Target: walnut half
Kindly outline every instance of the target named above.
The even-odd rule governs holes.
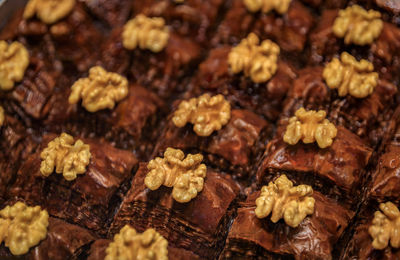
[[[396,205],[391,202],[387,202],[379,204],[380,211],[376,211],[373,218],[372,224],[369,228],[369,233],[373,239],[372,246],[376,249],[381,250],[387,247],[390,240],[390,245],[394,248],[400,248],[400,212]]]
[[[188,202],[197,196],[198,193],[202,191],[207,170],[205,164],[200,164],[203,159],[202,154],[188,154],[186,158],[183,152],[179,149],[167,148],[164,154],[164,158],[157,157],[149,162],[147,167],[149,171],[144,182],[147,187],[152,190],[157,190],[162,185],[169,187],[173,187],[172,196],[175,200],[181,203]]]
[[[31,247],[36,246],[42,240],[46,238],[47,234],[48,220],[49,216],[46,210],[41,210],[40,206],[30,207],[21,202],[18,202],[12,206],[7,206],[0,211],[0,243],[4,241],[6,247],[8,247],[13,255],[22,255],[27,253]]]
[[[28,19],[32,17],[36,14],[39,19],[43,22],[47,24],[52,24],[63,18],[69,14],[73,9],[76,3],[76,0],[29,0],[25,8],[23,15],[23,19]]]
[[[23,79],[25,72],[29,64],[29,54],[27,50],[24,45],[18,42],[13,42],[9,44],[5,41],[0,41],[0,90],[11,90],[14,86],[15,82],[19,82]]]
[[[210,136],[213,131],[218,131],[225,125],[228,123],[231,116],[231,107],[228,101],[220,94],[212,97],[208,94],[205,94],[197,98],[193,98],[188,101],[182,101],[179,105],[178,109],[176,110],[172,119],[173,123],[178,127],[184,127],[188,121],[194,125],[193,130],[200,136]]]
[[[149,260],[168,260],[168,241],[163,237],[155,230],[151,228],[140,234],[136,232],[136,230],[128,225],[125,225],[120,231],[119,233],[114,236],[114,241],[110,243],[106,251],[106,255],[105,260],[112,260],[119,259],[132,260],[136,259]]]
[[[339,10],[339,14],[334,23],[332,30],[335,35],[340,38],[344,38],[345,44],[356,44],[361,46],[371,44],[374,40],[378,38],[383,28],[383,21],[379,18],[381,18],[381,14],[377,11],[371,10],[367,11],[358,5],[352,5],[343,10]]]
[[[287,12],[289,8],[290,4],[292,0],[243,0],[244,4],[249,11],[252,12],[257,12],[261,10],[262,13],[267,13],[273,10],[274,10],[280,14],[283,14]]]
[[[86,172],[86,166],[89,164],[91,156],[90,149],[90,145],[84,144],[82,140],[77,140],[74,144],[74,138],[66,133],[62,133],[60,137],[55,138],[53,141],[49,142],[47,147],[42,152],[40,156],[42,160],[41,164],[40,171],[46,177],[53,173],[55,167],[56,173],[63,173],[64,178],[69,181],[75,180],[78,174],[82,174]]]
[[[260,45],[260,40],[256,34],[250,33],[247,38],[243,39],[239,44],[230,51],[228,58],[228,63],[233,73],[235,74],[243,72],[246,77],[250,77],[254,83],[262,83],[267,81],[276,73],[278,66],[278,56],[280,52],[280,49],[278,45],[269,40],[264,40]]]
[[[73,84],[71,93],[69,97],[69,104],[76,104],[82,97],[82,105],[90,112],[95,112],[106,108],[113,109],[116,102],[118,102],[128,95],[128,82],[126,78],[116,73],[108,72],[98,65],[89,69],[89,77],[80,79]]]
[[[299,185],[294,187],[292,182],[284,175],[282,175],[273,182],[271,181],[268,185],[262,187],[260,196],[256,200],[256,206],[255,213],[258,218],[264,218],[271,214],[271,220],[274,224],[279,221],[279,219],[283,218],[286,224],[294,228],[298,226],[304,219],[308,215],[313,214],[314,210],[315,199],[312,197],[313,191],[311,186],[305,185]]]
[[[373,72],[374,68],[373,64],[363,59],[358,62],[353,56],[346,52],[343,52],[340,57],[341,60],[335,58],[324,68],[323,77],[329,88],[333,89],[337,88],[339,96],[344,96],[348,94],[357,98],[365,98],[373,92],[378,83],[379,76],[377,72]]]
[[[169,31],[167,27],[163,18],[155,17],[157,18],[149,18],[142,14],[139,14],[134,18],[130,20],[125,24],[122,35],[123,45],[126,49],[131,50],[135,49],[138,47],[141,49],[146,49],[150,50],[155,53],[159,52],[165,48],[168,42],[169,38]]]
[[[316,141],[320,148],[325,148],[331,145],[333,141],[333,139],[337,134],[337,130],[334,124],[330,123],[328,119],[325,119],[326,115],[326,112],[321,110],[317,112],[312,110],[307,112],[304,108],[299,108],[295,113],[294,117],[290,118],[289,123],[286,129],[283,139],[287,144],[293,145],[297,144],[300,139],[305,143],[312,143]]]

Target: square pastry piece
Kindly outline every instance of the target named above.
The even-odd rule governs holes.
[[[95,235],[86,229],[66,222],[57,218],[49,217],[47,211],[42,209],[38,206],[28,206],[22,202],[17,202],[0,210],[0,217],[2,225],[1,235],[4,242],[0,247],[0,255],[1,259],[33,259],[37,260],[48,259],[56,260],[75,259],[79,259],[89,247],[97,238]]]
[[[263,184],[267,183],[274,177],[276,173],[285,173],[292,179],[305,184],[311,185],[315,190],[334,198],[341,202],[355,206],[359,203],[358,199],[361,194],[361,188],[367,177],[366,167],[370,160],[373,150],[356,135],[345,128],[340,126],[337,127],[325,118],[327,112],[323,111],[307,111],[301,107],[290,120],[288,124],[283,125],[278,129],[277,134],[273,140],[267,145],[262,163],[257,173],[257,180],[259,184]]]
[[[98,63],[107,70],[125,75],[134,82],[143,86],[153,91],[161,97],[167,99],[176,94],[184,90],[185,84],[179,84],[191,71],[195,70],[200,59],[202,50],[199,44],[189,37],[182,36],[175,32],[164,18],[147,16],[143,14],[138,14],[131,19],[122,27],[116,27],[111,34],[107,41],[102,45],[101,58]]]
[[[343,126],[366,141],[373,149],[379,145],[387,129],[387,125],[395,108],[395,101],[397,90],[396,86],[384,79],[381,73],[376,72],[372,63],[364,59],[358,60],[348,53],[344,51],[339,57],[334,58],[323,66],[313,67],[307,67],[299,71],[298,76],[289,92],[284,105],[284,117],[290,117],[294,115],[297,109],[303,107],[307,109],[324,109],[327,113],[327,117],[333,124]]]
[[[267,186],[263,186],[261,191],[257,191],[249,195],[246,201],[239,205],[238,212],[227,239],[225,248],[220,259],[332,259],[332,252],[336,243],[343,233],[353,216],[354,212],[342,206],[335,200],[327,197],[320,193],[315,191],[309,185],[295,185],[284,174],[270,182]]]
[[[282,109],[282,103],[292,85],[293,81],[297,76],[294,67],[287,63],[282,61],[280,53],[280,46],[270,40],[263,38],[259,38],[256,34],[252,33],[245,36],[238,45],[234,46],[224,45],[211,50],[207,58],[200,64],[196,76],[192,79],[193,91],[196,95],[200,95],[206,92],[210,92],[214,94],[222,94],[234,105],[245,108],[262,115],[272,121],[276,120]]]
[[[232,219],[234,215],[234,206],[240,189],[230,178],[202,163],[203,156],[199,154],[190,154],[186,156],[181,150],[169,148],[165,151],[163,158],[158,157],[147,163],[141,163],[130,188],[113,220],[110,230],[109,237],[117,233],[128,223],[140,233],[149,228],[154,228],[167,240],[170,246],[182,248],[207,259],[215,259],[221,250]]]
[[[9,192],[9,197],[22,199],[30,203],[36,203],[45,208],[51,215],[85,227],[99,233],[107,232],[106,228],[115,212],[124,193],[128,189],[132,174],[137,161],[133,154],[127,151],[116,149],[109,144],[97,139],[90,139],[78,140],[67,134],[63,133],[59,138],[54,135],[45,136],[40,150],[29,157],[22,165],[17,174],[16,179]]]
[[[133,7],[133,15],[143,14],[149,17],[161,17],[165,19],[168,25],[169,23],[174,31],[183,36],[188,37],[203,45],[208,45],[210,36],[212,35],[218,17],[221,13],[225,0],[211,0],[207,1],[201,0],[136,0],[132,1]]]
[[[187,152],[201,152],[210,163],[218,168],[237,176],[245,178],[252,173],[254,163],[261,154],[267,140],[270,134],[270,125],[260,116],[248,110],[242,109],[231,109],[230,103],[222,95],[210,96],[208,93],[198,97],[180,101],[179,105],[172,114],[168,116],[166,124],[156,145],[155,154],[160,155],[169,147],[179,148]]]

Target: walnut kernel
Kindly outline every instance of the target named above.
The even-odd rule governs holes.
[[[11,90],[14,86],[15,82],[19,82],[23,79],[25,72],[29,64],[29,54],[26,48],[21,43],[17,42],[13,42],[9,44],[5,41],[0,41],[0,90]]]
[[[181,203],[188,202],[197,196],[198,193],[202,191],[207,170],[205,164],[200,164],[203,159],[202,154],[187,154],[186,159],[184,154],[180,149],[167,148],[164,154],[164,158],[157,157],[149,162],[147,167],[149,171],[145,179],[145,185],[152,190],[157,190],[162,185],[169,187],[173,187],[172,196],[175,200]]]
[[[351,55],[344,51],[341,55],[341,60],[335,58],[324,68],[323,77],[329,87],[333,89],[337,87],[339,96],[344,96],[349,94],[357,98],[364,98],[371,94],[378,83],[379,73],[373,72],[374,68],[373,64],[363,59],[359,62]]]
[[[294,228],[298,226],[304,219],[308,215],[313,214],[314,210],[315,199],[312,197],[313,191],[311,186],[307,185],[300,185],[293,187],[293,183],[284,175],[282,175],[273,182],[271,181],[268,185],[262,187],[260,196],[256,200],[256,206],[255,213],[258,218],[264,218],[271,214],[271,220],[274,224],[279,221],[279,219],[283,218],[286,224]]]
[[[47,234],[48,220],[49,216],[46,210],[41,210],[40,206],[30,207],[20,201],[11,206],[7,206],[0,211],[0,243],[4,241],[6,247],[8,247],[13,255],[22,255],[27,253],[31,247],[36,246],[42,240],[46,238]]]
[[[126,49],[131,50],[135,49],[138,47],[141,49],[147,49],[155,53],[159,52],[165,48],[168,42],[169,38],[169,31],[167,27],[163,18],[149,18],[142,14],[139,14],[134,18],[130,20],[125,24],[122,35],[122,39],[123,45]]]
[[[331,145],[335,136],[336,138],[337,131],[336,127],[326,119],[326,112],[321,110],[317,112],[312,110],[307,112],[304,108],[299,108],[296,112],[294,117],[290,118],[289,123],[287,127],[283,138],[285,142],[291,145],[296,145],[301,138],[304,143],[312,143],[316,141],[320,148],[325,148]]]
[[[205,94],[197,98],[193,98],[188,101],[182,101],[179,105],[178,109],[176,110],[172,119],[173,123],[178,127],[184,127],[188,121],[194,125],[193,129],[197,135],[202,136],[207,136],[211,135],[213,131],[217,131],[227,124],[231,116],[231,108],[229,102],[225,100],[224,96],[220,95],[220,94],[212,97],[208,94]]]
[[[155,230],[151,228],[140,234],[136,232],[136,230],[128,225],[125,225],[120,231],[119,233],[114,236],[114,241],[110,243],[106,251],[106,255],[105,260],[112,260],[116,259],[133,260],[137,259],[148,260],[168,260],[168,241],[163,237]]]
[[[23,15],[23,19],[28,19],[32,17],[36,14],[37,17],[43,22],[47,24],[52,24],[63,18],[69,14],[73,9],[75,5],[76,1],[74,0],[29,0],[25,8]]]
[[[106,108],[113,109],[116,102],[118,102],[127,96],[128,92],[128,82],[126,78],[116,73],[108,72],[98,65],[89,69],[89,76],[86,78],[81,78],[73,84],[71,93],[69,97],[69,104],[76,104],[82,97],[82,105],[90,112],[95,112]]]
[[[278,67],[277,63],[280,50],[278,45],[269,40],[264,40],[260,45],[260,40],[256,34],[250,33],[247,38],[243,39],[240,44],[233,48],[229,54],[228,59],[228,63],[233,73],[237,74],[238,73],[243,72],[246,77],[250,77],[254,83],[262,83],[268,81],[276,72]]]
[[[394,248],[400,248],[400,212],[398,208],[391,202],[387,202],[379,204],[380,211],[376,211],[374,214],[374,218],[372,224],[369,228],[369,233],[373,239],[372,246],[376,249],[381,250],[387,247],[390,240],[390,245]]]
[[[287,12],[289,8],[291,1],[292,0],[243,0],[244,4],[249,11],[252,12],[257,12],[261,10],[262,13],[267,13],[273,10],[274,10],[280,14],[283,14]]]
[[[63,174],[64,178],[69,181],[75,180],[78,174],[82,174],[86,172],[86,166],[89,164],[91,156],[90,149],[90,145],[84,144],[82,140],[77,140],[74,144],[74,138],[66,133],[62,133],[60,137],[55,138],[53,141],[49,142],[47,147],[43,150],[40,156],[42,160],[41,164],[40,171],[46,177],[53,173],[55,167],[56,173]]]
[[[383,21],[379,18],[381,18],[381,14],[377,11],[371,10],[367,11],[358,5],[353,5],[343,10],[339,10],[339,14],[334,23],[333,28],[333,32],[336,36],[340,38],[344,38],[345,44],[349,44],[366,45],[371,44],[374,40],[378,38],[383,28]]]

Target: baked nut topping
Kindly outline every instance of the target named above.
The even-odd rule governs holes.
[[[46,177],[53,173],[55,167],[55,172],[59,174],[63,173],[64,178],[69,181],[75,180],[78,174],[82,174],[86,172],[86,166],[89,164],[91,156],[90,149],[90,145],[84,144],[82,140],[77,140],[74,144],[74,138],[66,133],[62,133],[59,137],[55,138],[53,141],[49,142],[47,147],[43,150],[40,156],[42,160],[41,164],[40,171]]]
[[[116,73],[108,72],[98,65],[89,69],[89,76],[86,78],[81,78],[73,84],[71,93],[69,97],[69,103],[74,104],[78,103],[79,99],[82,99],[82,105],[90,112],[96,112],[103,109],[114,109],[115,104],[127,96],[128,92],[128,80],[124,77]]]
[[[363,59],[358,62],[353,56],[346,52],[342,52],[340,60],[334,57],[331,62],[324,68],[323,77],[330,89],[334,89],[337,88],[339,96],[344,96],[348,94],[357,98],[365,98],[373,92],[378,83],[379,73],[373,72],[374,68],[373,64]]]
[[[52,24],[65,17],[72,11],[75,5],[76,1],[74,0],[29,0],[25,8],[23,15],[23,19],[28,19],[32,17],[36,14],[37,17],[43,22],[47,24]]]
[[[2,106],[0,106],[0,127],[4,124],[5,118],[4,110]]]
[[[278,222],[282,217],[286,224],[294,228],[298,226],[304,219],[308,215],[313,214],[314,210],[315,199],[312,197],[313,191],[312,187],[308,185],[300,185],[293,187],[293,183],[284,175],[282,175],[274,181],[276,182],[271,181],[268,185],[262,187],[260,196],[256,200],[256,206],[255,213],[258,218],[264,218],[271,214],[271,221],[274,223]]]
[[[14,83],[22,80],[24,76],[26,70],[29,64],[29,54],[26,48],[21,43],[17,42],[13,42],[9,44],[5,41],[0,41],[0,90],[10,90],[14,87]]]
[[[126,49],[131,50],[135,49],[138,47],[141,49],[147,49],[151,51],[156,53],[162,51],[166,46],[168,42],[169,36],[169,31],[167,27],[163,18],[159,17],[153,18],[149,18],[142,14],[139,14],[134,18],[130,20],[125,24],[122,35],[122,39],[123,45]]]
[[[244,4],[249,11],[252,12],[257,12],[261,10],[262,13],[267,13],[273,10],[274,10],[280,14],[282,14],[286,13],[288,9],[291,2],[291,0],[243,0]]]
[[[278,45],[269,40],[264,40],[260,45],[260,40],[256,34],[250,33],[247,38],[243,39],[240,44],[233,48],[229,54],[228,59],[228,63],[233,73],[235,74],[243,72],[246,77],[250,77],[254,83],[262,83],[267,81],[276,73],[278,65],[277,64],[280,49]]]
[[[333,32],[336,36],[340,38],[344,38],[345,44],[350,44],[365,45],[370,44],[377,38],[378,38],[383,28],[383,21],[380,19],[381,15],[378,11],[372,10],[367,11],[358,5],[354,5],[339,11],[339,15],[336,19],[333,26]]]
[[[200,164],[204,157],[200,154],[188,154],[185,159],[185,155],[180,149],[167,148],[164,154],[164,158],[157,157],[149,162],[147,167],[149,171],[145,179],[145,185],[152,190],[157,190],[162,185],[169,187],[173,187],[172,196],[175,200],[181,203],[188,202],[197,196],[198,193],[202,191],[207,170],[205,164]]]
[[[302,107],[295,112],[295,116],[291,117],[285,133],[283,138],[285,142],[291,145],[296,145],[301,138],[305,144],[316,142],[320,148],[325,148],[331,145],[335,136],[336,138],[337,131],[336,127],[326,119],[326,112],[321,110],[317,112],[313,110],[307,111]]]
[[[120,231],[119,233],[114,236],[114,241],[110,243],[106,251],[106,255],[105,260],[113,260],[117,259],[132,260],[140,259],[147,260],[155,259],[154,260],[168,260],[168,241],[163,237],[155,230],[151,228],[140,234],[136,232],[136,230],[128,225],[125,225]]]
[[[0,243],[4,241],[6,247],[8,247],[13,255],[22,255],[27,253],[31,247],[38,245],[40,241],[46,238],[47,234],[48,220],[49,216],[47,210],[41,210],[40,206],[30,207],[20,201],[11,206],[7,206],[0,211]]]
[[[225,99],[223,95],[216,95],[211,97],[209,94],[205,94],[197,98],[192,98],[188,101],[182,101],[179,105],[178,109],[176,110],[172,119],[173,123],[178,127],[184,127],[188,121],[194,125],[193,129],[198,136],[210,136],[213,131],[217,131],[227,124],[231,116],[231,107],[229,102]]]
[[[390,245],[394,248],[400,248],[400,212],[396,205],[391,202],[387,202],[379,204],[380,211],[376,211],[374,214],[374,218],[372,224],[369,228],[369,233],[373,239],[372,246],[376,249],[381,250],[387,247],[390,239]]]

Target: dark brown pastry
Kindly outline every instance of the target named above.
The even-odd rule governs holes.
[[[306,217],[300,225],[296,228],[292,228],[288,226],[281,220],[276,223],[272,223],[269,218],[259,219],[255,214],[255,200],[259,196],[259,192],[255,192],[249,196],[245,202],[241,204],[238,210],[238,215],[234,221],[230,232],[228,236],[225,248],[220,259],[326,259],[332,258],[332,252],[335,244],[346,228],[354,214],[354,212],[341,206],[334,200],[327,198],[318,192],[314,192],[313,196],[315,200],[315,210],[313,214]]]
[[[226,235],[228,231],[229,224],[234,215],[233,205],[238,194],[239,190],[238,186],[229,178],[214,170],[208,168],[203,190],[191,201],[187,203],[180,203],[174,200],[171,195],[172,188],[162,187],[154,191],[149,190],[145,185],[144,180],[148,172],[146,163],[141,163],[137,172],[133,179],[131,187],[124,199],[113,221],[110,229],[109,236],[116,234],[124,225],[128,224],[135,228],[139,233],[151,227],[157,230],[168,242],[170,246],[182,248],[189,250],[200,256],[208,259],[216,257],[221,249]]]
[[[50,217],[46,239],[40,242],[40,244],[30,249],[28,253],[20,257],[13,256],[7,248],[2,244],[0,248],[0,257],[3,259],[20,259],[39,260],[50,259],[54,260],[75,259],[94,241],[96,240],[96,236],[89,231],[76,225],[71,224],[59,219]]]
[[[84,142],[90,145],[91,158],[85,173],[78,176],[74,181],[68,181],[64,179],[62,175],[54,173],[47,177],[43,176],[40,171],[40,163],[41,165],[40,153],[55,136],[51,135],[45,137],[40,150],[28,158],[19,169],[15,182],[11,187],[8,194],[10,198],[20,198],[32,204],[39,205],[46,209],[51,216],[55,216],[80,225],[92,230],[100,234],[104,234],[107,230],[103,229],[108,225],[118,206],[124,193],[129,187],[129,182],[132,175],[132,171],[137,163],[137,160],[131,152],[117,149],[106,143],[99,140],[84,139]]]

